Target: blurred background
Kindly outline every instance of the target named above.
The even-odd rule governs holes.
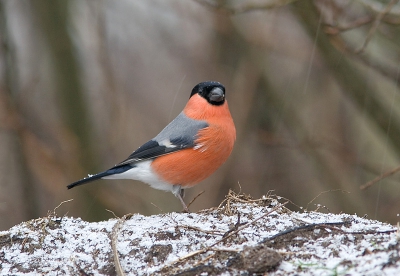
[[[238,133],[233,155],[217,172],[201,184],[187,191],[185,201],[189,202],[202,191],[206,191],[189,207],[193,211],[218,206],[230,189],[259,197],[271,190],[295,203],[288,208],[350,213],[392,223],[399,221],[400,205],[400,173],[393,173],[363,191],[359,186],[399,167],[400,147],[400,5],[398,1],[348,0],[258,0],[247,1],[191,0],[149,1],[117,0],[0,0],[0,231],[26,220],[46,215],[63,201],[73,199],[57,208],[58,215],[78,216],[90,222],[114,217],[107,209],[119,216],[129,213],[156,214],[182,210],[179,201],[171,194],[149,188],[146,184],[127,180],[103,180],[70,190],[64,186],[87,175],[102,171],[125,159],[130,153],[154,136],[182,110],[194,85],[205,80],[221,81],[226,87],[228,100]]]

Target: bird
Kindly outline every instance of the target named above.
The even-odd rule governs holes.
[[[213,173],[227,160],[231,153],[236,139],[236,129],[225,96],[225,88],[221,83],[214,81],[206,81],[198,84],[192,89],[189,99],[182,112],[173,120],[156,136],[138,148],[123,161],[108,170],[87,177],[68,185],[68,189],[100,179],[128,179],[137,180],[148,184],[153,188],[160,190],[169,191],[179,199],[185,212],[190,212],[183,199],[185,189],[192,187],[208,177]]]

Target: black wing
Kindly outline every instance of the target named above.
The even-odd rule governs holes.
[[[123,165],[130,164],[140,161],[151,159],[164,155],[184,149],[194,147],[193,139],[190,137],[181,137],[183,136],[172,139],[169,141],[158,142],[154,140],[151,140],[144,144],[135,151],[125,160],[115,166],[118,167]]]

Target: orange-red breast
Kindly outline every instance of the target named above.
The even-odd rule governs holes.
[[[183,111],[154,138],[144,144],[131,154],[127,159],[108,170],[88,177],[68,185],[68,189],[99,179],[130,179],[137,180],[147,183],[153,188],[172,192],[180,201],[184,209],[189,211],[183,200],[184,190],[195,185],[209,176],[221,166],[227,159],[232,151],[236,136],[236,130],[225,97],[225,87],[218,82],[201,82],[193,88],[188,102]]]

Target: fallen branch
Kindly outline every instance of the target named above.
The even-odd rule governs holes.
[[[125,274],[120,263],[120,262],[117,249],[117,241],[119,233],[125,221],[131,217],[132,217],[132,214],[128,214],[126,215],[125,215],[116,222],[112,230],[112,237],[111,241],[113,256],[115,266],[116,274],[119,276],[125,276]]]
[[[205,253],[212,250],[214,246],[226,240],[234,235],[235,235],[244,229],[254,224],[261,219],[267,216],[276,211],[284,206],[289,202],[287,200],[287,202],[279,204],[263,215],[253,220],[253,221],[242,226],[237,228],[238,229],[225,236],[218,241],[203,249],[192,252],[187,255],[183,257],[181,257],[169,264],[169,266],[173,265],[196,255]]]

